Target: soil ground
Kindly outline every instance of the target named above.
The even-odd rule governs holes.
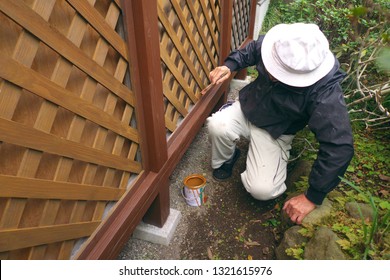
[[[261,202],[254,199],[247,193],[242,184],[240,178],[240,173],[245,170],[246,143],[239,143],[242,154],[236,166],[233,176],[229,182],[218,182],[212,179],[209,180],[211,188],[209,202],[205,205],[206,211],[200,215],[191,217],[191,223],[181,244],[181,259],[274,259],[274,250],[278,236],[277,227],[272,225],[272,221],[276,222],[275,215],[277,211],[277,201]],[[207,173],[209,179],[212,176]]]
[[[246,191],[241,182],[240,173],[244,171],[248,144],[246,140],[240,140],[237,146],[241,151],[241,155],[235,165],[232,178],[225,182],[218,182],[212,178],[212,170],[210,164],[210,145],[205,127],[203,127],[198,134],[170,177],[170,188],[171,208],[181,211],[182,217],[169,246],[154,244],[148,242],[131,238],[120,253],[117,259],[152,259],[157,260],[180,259],[198,260],[207,259],[223,259],[227,260],[238,259],[242,260],[251,259],[275,259],[274,250],[280,238],[278,219],[282,197],[272,201],[264,202],[253,199]],[[182,196],[183,180],[191,174],[202,174],[207,180],[205,191],[207,202],[199,207],[188,205]],[[236,95],[239,88],[231,88],[230,98]]]

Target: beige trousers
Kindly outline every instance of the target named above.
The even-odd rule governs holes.
[[[276,140],[272,138],[268,132],[251,124],[242,113],[239,101],[235,101],[232,105],[221,110],[215,113],[207,119],[206,124],[209,134],[209,138],[211,142],[212,152],[211,164],[213,169],[219,168],[224,162],[231,158],[234,152],[236,144],[240,137],[244,137],[249,140],[249,147],[246,162],[246,169],[241,175],[242,182],[246,190],[255,198],[259,200],[267,200],[275,198],[283,193],[286,189],[285,181],[287,174],[287,164],[292,141],[294,137],[293,135],[283,135]]]

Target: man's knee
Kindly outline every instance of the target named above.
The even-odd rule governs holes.
[[[250,193],[255,199],[264,201],[272,199],[276,197],[274,193],[274,186],[272,185],[267,184],[265,185],[258,185],[251,189]]]
[[[246,189],[255,199],[264,201],[267,200],[273,199],[277,197],[282,194],[285,190],[286,189],[285,184],[279,185],[275,185],[273,181],[264,181],[256,180],[255,182],[251,182],[247,180],[244,176],[242,176],[242,180],[244,185]]]
[[[213,117],[209,117],[206,122],[206,126],[209,134],[213,135],[218,133],[221,130],[219,129],[218,128],[220,124],[220,123],[217,118]]]
[[[228,127],[229,127],[228,123],[223,119],[217,116],[212,116],[207,119],[206,125],[208,132],[209,136],[212,138],[233,138],[229,135],[233,133],[231,133]]]

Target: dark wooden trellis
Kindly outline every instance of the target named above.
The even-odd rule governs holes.
[[[90,0],[86,1],[68,0],[2,0],[0,4],[0,236],[0,259],[114,259],[141,219],[161,227],[169,214],[168,178],[209,114],[217,106],[225,101],[227,84],[213,87],[204,97],[199,93],[208,83],[208,73],[224,59],[231,49],[246,44],[253,35],[255,1],[251,0],[142,0]]]

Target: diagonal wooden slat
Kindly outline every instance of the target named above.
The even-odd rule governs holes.
[[[175,131],[177,126],[176,127],[176,123],[174,123],[166,114],[165,116],[164,120],[165,118],[166,127],[170,132],[174,132]]]
[[[193,4],[192,1],[188,0],[186,0],[186,2],[191,12],[192,16],[197,28],[197,31],[200,36],[202,40],[203,45],[205,48],[208,55],[208,57],[212,64],[214,69],[217,65],[217,63],[212,52],[210,47],[207,43],[208,41],[205,34],[200,22]]]
[[[119,8],[121,8],[121,1],[119,0],[114,0],[114,1]]]
[[[119,200],[124,193],[126,191],[122,189],[103,187],[99,187],[91,185],[70,183],[66,182],[59,182],[30,178],[25,178],[13,176],[0,175],[0,197],[36,198],[37,199],[56,199],[79,200],[106,201],[112,201]]]
[[[39,41],[32,35],[24,30],[22,32],[18,39],[17,45],[16,45],[12,55],[12,58],[19,62],[27,67],[30,67],[37,52],[39,45]],[[3,94],[0,94],[0,117],[11,119],[14,112],[16,106],[20,97],[21,91],[8,83],[7,81],[2,80],[0,84],[0,90]],[[48,19],[50,15],[54,5],[55,1],[49,1],[41,0],[35,2],[34,11],[38,14],[44,19]],[[7,43],[7,38],[1,38],[2,45],[3,44]]]
[[[113,32],[113,28],[109,26],[101,15],[87,2],[76,0],[67,0],[68,3],[79,13],[86,19],[89,24],[93,26],[93,28],[99,32],[104,38],[106,40],[128,61],[128,57],[127,50],[125,43],[121,37],[117,33]]]
[[[186,82],[174,63],[170,58],[168,53],[166,52],[162,52],[161,54],[161,58],[162,60],[167,66],[170,71],[189,97],[190,97],[193,102],[196,103],[198,99],[195,95],[193,91]]]
[[[71,62],[121,98],[133,106],[135,104],[133,92],[127,88],[117,80],[111,79],[111,75],[83,52],[79,49],[61,34],[54,29],[44,20],[23,3],[18,1],[14,2],[9,0],[0,1],[0,10],[19,24],[32,33]]]
[[[95,221],[93,222],[83,222],[72,224],[60,225],[44,226],[36,228],[8,229],[0,232],[0,252],[8,251],[17,249],[46,244],[72,239],[75,239],[91,235],[101,222],[99,221]]]
[[[174,106],[180,113],[184,118],[188,113],[188,111],[182,104],[174,95],[172,91],[168,88],[168,87],[164,82],[163,86],[164,94],[167,98]]]
[[[114,131],[123,136],[136,142],[139,142],[138,132],[133,128],[127,125],[120,123],[110,115],[100,110],[94,105],[79,98],[67,90],[50,81],[50,80],[28,68],[25,67],[15,61],[0,54],[0,64],[8,66],[0,68],[0,77],[5,79],[42,97],[94,122],[106,128]]]
[[[192,62],[188,55],[186,50],[183,47],[181,42],[166,16],[163,10],[159,4],[158,6],[158,14],[160,22],[161,22],[173,43],[181,55],[181,57],[184,61],[186,65],[189,69],[192,75],[197,82],[198,86],[201,88],[205,87],[204,86],[203,82],[200,80],[199,75],[194,67]]]
[[[211,10],[213,15],[213,21],[216,25],[217,30],[216,30],[218,34],[219,34],[221,30],[219,17],[219,13],[216,8],[216,5],[219,5],[219,1],[215,0],[211,1],[207,1],[210,3]]]
[[[249,35],[249,25],[251,9],[251,5],[252,1],[250,0],[234,0],[232,10],[233,8],[232,15],[232,32],[231,49],[239,48]]]
[[[7,120],[0,119],[0,129],[3,133],[0,136],[0,141],[17,144],[15,145],[24,146],[32,149],[41,150],[55,154],[101,165],[131,172],[138,173],[141,171],[141,167],[140,163],[132,161],[98,150],[86,146],[82,144],[64,139],[45,133],[33,129],[22,124]]]
[[[173,7],[182,25],[182,26],[186,33],[188,39],[191,43],[191,46],[194,50],[196,54],[197,58],[202,66],[203,71],[205,72],[207,77],[208,77],[208,72],[212,70],[207,66],[207,63],[201,52],[199,47],[195,39],[191,29],[188,25],[186,18],[178,2],[176,1],[171,1]]]
[[[217,39],[215,34],[213,31],[212,23],[210,17],[208,16],[209,14],[209,12],[207,8],[205,3],[201,0],[200,2],[199,0],[200,5],[202,8],[203,13],[206,20],[206,21],[209,31],[211,37],[215,48],[217,53],[219,53],[219,46],[218,39]]]

